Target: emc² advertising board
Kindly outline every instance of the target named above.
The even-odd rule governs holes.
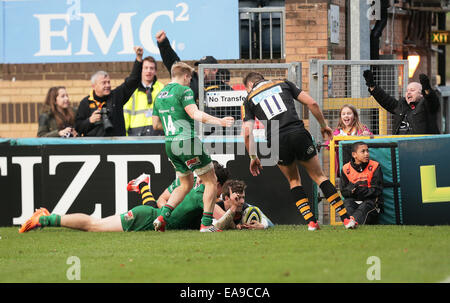
[[[134,59],[133,45],[144,46],[145,55],[151,55],[160,60],[159,50],[156,43],[155,34],[160,30],[165,30],[172,46],[182,60],[195,60],[209,54],[219,59],[237,59],[239,55],[238,0],[167,0],[163,1],[121,0],[13,0],[0,0],[0,63],[102,62],[119,61],[130,61]]]

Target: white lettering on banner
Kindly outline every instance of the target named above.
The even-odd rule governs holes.
[[[173,11],[162,11],[156,12],[151,14],[145,18],[141,25],[139,33],[140,40],[144,48],[151,53],[159,53],[159,50],[157,46],[153,41],[152,32],[152,28],[155,21],[158,17],[163,16],[168,16],[171,22],[174,23],[174,15]]]
[[[123,49],[117,54],[134,54],[133,48],[134,44],[133,37],[133,32],[131,22],[131,17],[137,14],[135,13],[120,13],[108,37],[106,35],[95,14],[91,13],[82,13],[81,15],[84,20],[82,36],[81,50],[74,55],[94,55],[88,49],[89,31],[90,27],[94,36],[103,54],[107,55],[114,39],[118,32],[120,27],[122,27],[122,33]]]
[[[5,157],[0,157],[0,168],[1,176],[7,176],[7,158]]]
[[[67,30],[67,25],[71,25],[70,24],[70,19],[68,14],[34,14],[33,16],[39,20],[40,46],[39,52],[35,53],[34,56],[68,56],[72,54],[72,50],[71,43],[69,43],[67,48],[63,50],[53,50],[51,46],[51,37],[62,37],[66,43],[68,41]],[[60,19],[65,20],[67,24],[62,30],[58,31],[51,31],[51,21],[56,19]]]
[[[74,155],[63,155],[61,156],[49,156],[49,175],[56,175],[56,167],[61,163],[84,162],[84,163],[56,205],[52,212],[62,215],[66,213],[69,209],[85,185],[100,162],[100,155],[84,155],[80,156]]]
[[[182,3],[178,3],[176,6],[177,8],[180,7],[182,8],[182,10],[180,14],[174,19],[177,21],[189,21],[189,14],[187,14],[189,9],[189,5],[183,2]]]
[[[133,28],[131,18],[138,13],[134,12],[120,13],[117,18],[108,36],[97,17],[95,13],[80,13],[80,1],[68,0],[68,5],[75,1],[73,6],[69,8],[65,14],[34,14],[33,16],[38,19],[39,23],[40,47],[39,51],[34,56],[72,56],[72,43],[70,37],[68,37],[68,26],[71,26],[70,21],[83,19],[83,25],[80,50],[74,54],[78,56],[83,55],[95,55],[89,48],[89,36],[91,31],[103,55],[108,55],[120,28],[122,33],[122,50],[116,54],[134,54],[133,47],[135,45],[133,37]],[[181,8],[181,12],[176,17],[173,10],[161,11],[154,12],[147,16],[141,24],[139,30],[139,39],[144,48],[149,52],[154,54],[158,54],[159,50],[153,39],[152,27],[157,18],[164,16],[168,17],[172,23],[189,21],[189,8],[188,4],[181,2],[176,5],[176,8]],[[62,37],[67,44],[67,49],[57,50],[52,48],[52,37]],[[67,24],[60,30],[52,29],[51,24],[53,20],[64,20]],[[176,51],[176,43],[174,39],[172,46]]]
[[[224,107],[241,106],[245,100],[247,96],[247,92],[242,90],[235,91],[222,91],[206,92],[206,102],[208,107]]]
[[[69,7],[66,13],[70,16],[70,20],[79,20],[81,19],[80,15],[81,11],[81,5],[80,0],[67,0],[67,5],[73,5]]]
[[[31,217],[34,211],[34,177],[33,168],[35,164],[41,164],[42,158],[40,157],[12,157],[12,164],[19,164],[21,169],[21,202],[22,212],[20,217],[13,218],[13,224],[18,225],[22,224]]]
[[[107,155],[107,161],[115,163],[115,180],[116,214],[120,214],[126,212],[128,209],[128,195],[126,187],[128,180],[128,162],[148,162],[153,164],[155,169],[155,173],[161,173],[161,155]]]

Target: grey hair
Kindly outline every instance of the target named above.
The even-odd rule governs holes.
[[[109,74],[107,72],[103,71],[98,71],[91,76],[91,80],[92,84],[95,84],[96,81],[99,76],[108,77],[109,77]]]

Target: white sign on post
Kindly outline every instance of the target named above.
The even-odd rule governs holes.
[[[206,103],[208,107],[233,107],[242,105],[247,96],[247,92],[243,90],[238,90],[234,91],[222,91],[206,92]]]
[[[333,43],[339,44],[339,33],[340,23],[339,14],[339,6],[335,5],[330,5],[329,14],[330,37],[330,42]]]

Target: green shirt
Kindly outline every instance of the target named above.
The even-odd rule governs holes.
[[[198,186],[193,188],[186,196],[183,200],[173,211],[167,222],[167,229],[199,229],[200,227],[201,219],[203,215],[203,196],[205,187],[202,183]],[[174,181],[171,186],[172,190],[179,185]]]
[[[195,104],[194,95],[193,91],[189,87],[181,85],[177,83],[170,83],[164,87],[158,95],[156,99],[153,111],[153,115],[159,117],[163,125],[166,141],[177,141],[190,139],[195,137],[194,120],[186,113],[185,109],[186,105]]]

